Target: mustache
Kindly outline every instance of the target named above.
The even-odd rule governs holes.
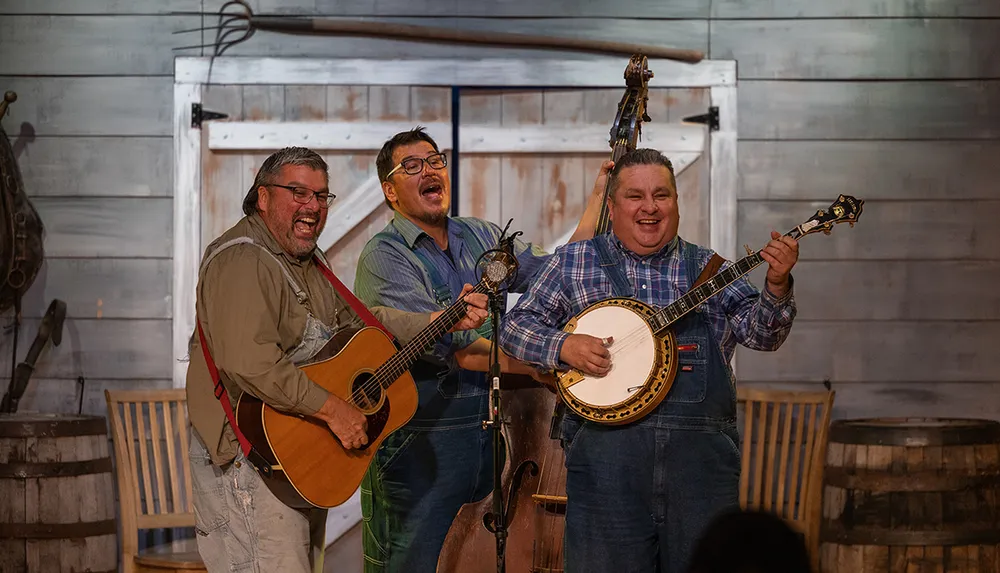
[[[301,210],[296,212],[294,219],[305,218],[303,217],[314,218],[319,220],[320,216],[319,210]]]

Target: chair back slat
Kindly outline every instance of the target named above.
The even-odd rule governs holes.
[[[171,390],[106,392],[111,422],[125,429],[121,433],[125,443],[115,445],[120,466],[119,479],[127,482],[120,496],[128,495],[137,517],[142,515],[144,524],[156,523],[156,516],[163,516],[164,527],[177,527],[178,520],[194,524],[190,469],[188,465],[187,452],[189,442],[185,390]]]
[[[803,532],[811,552],[817,551],[824,461],[828,432],[835,392],[796,392],[775,390],[739,388],[738,395],[743,432],[741,438],[742,463],[739,496],[740,506],[746,509],[771,512],[787,520]]]

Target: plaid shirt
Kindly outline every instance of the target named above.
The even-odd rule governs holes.
[[[613,297],[611,283],[600,267],[593,240],[609,241],[612,251],[623,257],[625,275],[634,290],[634,298],[660,309],[672,303],[689,289],[684,263],[685,242],[677,237],[656,254],[639,256],[625,248],[614,235],[609,233],[589,240],[576,242],[559,248],[537,273],[529,290],[506,316],[500,332],[501,346],[505,352],[521,360],[549,369],[566,370],[569,366],[559,361],[562,343],[570,335],[560,329],[573,317],[592,304]],[[788,293],[779,299],[765,289],[763,294],[744,276],[702,304],[727,363],[731,360],[737,342],[751,349],[769,351],[777,350],[788,336],[796,310],[791,284]],[[698,246],[698,275],[714,252]],[[733,263],[726,261],[723,270]]]

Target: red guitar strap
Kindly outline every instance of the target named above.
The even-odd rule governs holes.
[[[241,449],[246,457],[249,458],[251,453],[252,447],[250,443],[240,430],[236,422],[229,397],[224,385],[222,383],[216,366],[207,347],[200,321],[196,319],[200,343],[204,354],[209,372],[214,385],[214,390],[215,396],[221,403],[223,408],[240,444]]]
[[[200,321],[196,318],[199,339],[214,388],[215,397],[219,400],[234,431],[244,455],[260,469],[269,473],[269,466],[265,470],[256,458],[259,458],[248,439],[243,435],[236,422],[230,399],[218,373],[217,367],[208,349]],[[315,262],[323,274],[340,294],[363,320],[366,324],[379,328],[384,331],[389,338],[394,340],[393,336],[357,298],[350,291],[318,257],[314,255]]]
[[[352,308],[362,319],[367,324],[381,329],[391,340],[395,340],[393,336],[376,318],[365,306],[334,274],[320,259],[317,255],[314,255],[315,262],[323,274]]]

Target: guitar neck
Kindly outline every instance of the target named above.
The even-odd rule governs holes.
[[[675,322],[707,300],[753,270],[765,261],[758,251],[739,260],[732,265],[718,273],[697,287],[690,290],[671,304],[665,307],[647,320],[657,334],[660,334]],[[798,226],[785,235],[797,239],[803,235]]]
[[[466,314],[468,305],[462,298],[443,311],[441,315],[422,330],[408,343],[375,371],[374,376],[382,388],[386,388],[401,376],[443,336],[452,328],[461,321]],[[486,281],[480,281],[473,289],[473,293],[487,293]]]

